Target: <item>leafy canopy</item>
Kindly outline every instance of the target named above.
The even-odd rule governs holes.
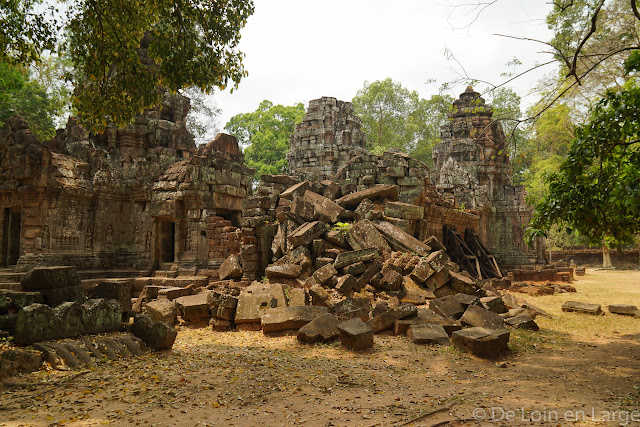
[[[231,118],[224,128],[228,132],[236,137],[241,145],[245,148],[245,160],[248,166],[256,169],[255,176],[258,180],[262,174],[275,174],[286,173],[288,166],[286,155],[289,149],[289,137],[293,134],[296,124],[302,121],[305,113],[305,109],[302,103],[291,106],[275,105],[267,100],[263,100],[255,112],[235,115]]]
[[[54,117],[58,115],[62,106],[57,98],[48,94],[44,86],[30,76],[27,69],[5,63],[0,63],[0,127],[12,115],[20,115],[29,122],[30,128],[36,139],[42,141],[52,138],[55,134]]]
[[[431,158],[431,149],[433,145],[439,138],[439,129],[446,119],[446,115],[453,101],[450,96],[435,95],[430,100],[421,99],[416,91],[412,91],[388,78],[370,83],[365,81],[363,88],[359,90],[352,101],[355,112],[362,120],[362,128],[367,137],[368,147],[371,152],[379,154],[393,147],[397,148],[421,160],[430,162]]]
[[[246,74],[242,62],[243,54],[235,50],[241,38],[239,32],[255,9],[251,0],[71,0],[64,23],[67,38],[63,41],[57,39],[53,31],[46,32],[46,20],[36,7],[38,2],[33,0],[11,0],[9,9],[0,15],[0,23],[3,27],[0,39],[6,50],[0,58],[2,62],[28,63],[36,60],[44,49],[53,49],[55,43],[68,54],[73,66],[68,76],[74,87],[73,107],[79,112],[82,122],[90,128],[103,129],[110,119],[118,125],[127,125],[135,115],[160,102],[159,86],[174,92],[193,85],[207,92],[216,87],[224,89],[232,83],[235,87]]]
[[[558,172],[549,176],[549,193],[537,206],[529,235],[549,229],[552,224],[563,223],[589,239],[591,243],[598,244],[604,241],[610,245],[629,242],[640,229],[640,113],[637,107],[640,103],[640,87],[630,82],[621,91],[610,91],[597,103],[592,111],[590,121],[584,125],[577,127],[569,151]]]

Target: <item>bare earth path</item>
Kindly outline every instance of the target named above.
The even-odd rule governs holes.
[[[445,425],[492,426],[543,425],[640,425],[640,320],[608,314],[598,317],[561,312],[560,305],[568,299],[607,305],[611,303],[640,304],[640,271],[590,271],[574,283],[579,293],[526,298],[553,315],[554,319],[537,318],[541,332],[512,331],[511,352],[497,363],[475,359],[452,348],[415,346],[405,337],[377,336],[372,352],[356,353],[345,350],[338,343],[314,347],[298,344],[294,337],[267,338],[258,332],[215,333],[206,328],[182,328],[172,351],[118,362],[101,362],[97,369],[77,372],[44,371],[11,378],[21,387],[0,387],[0,426],[53,425],[93,426],[102,425],[180,426],[233,425],[378,426],[399,425],[431,411],[446,408],[411,424],[427,426]],[[27,388],[24,383],[37,383]]]

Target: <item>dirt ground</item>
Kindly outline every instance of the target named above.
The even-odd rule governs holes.
[[[600,304],[621,303],[640,305],[640,271],[589,271],[573,283],[579,293],[524,298],[554,315],[553,319],[538,318],[540,332],[513,331],[510,343],[511,352],[495,362],[477,359],[449,347],[414,346],[406,337],[377,335],[372,351],[357,354],[341,347],[339,343],[315,346],[300,345],[294,337],[266,338],[259,332],[213,332],[206,328],[182,328],[172,351],[115,362],[101,362],[96,369],[72,372],[44,371],[12,377],[12,384],[0,388],[0,426],[93,426],[109,424],[119,426],[230,426],[294,425],[317,426],[386,426],[411,425],[420,426],[615,425],[639,425],[640,417],[640,319],[607,314],[599,317],[561,312],[560,306],[566,299]]]

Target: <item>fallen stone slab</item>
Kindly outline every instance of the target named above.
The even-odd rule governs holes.
[[[335,223],[340,219],[345,216],[346,213],[344,208],[330,199],[308,190],[304,194],[303,198],[310,203],[311,203],[314,209],[314,219],[326,222]]]
[[[421,323],[409,326],[407,330],[407,335],[415,344],[435,344],[446,345],[450,344],[449,336],[443,327],[439,325],[430,323]]]
[[[431,253],[426,259],[426,260],[431,266],[435,272],[439,272],[447,267],[447,263],[451,261],[449,257],[444,250],[439,250]]]
[[[213,291],[215,292],[209,292],[207,302],[210,308],[211,315],[219,319],[230,321],[234,320],[237,306],[238,304],[238,298],[232,295],[231,295]]]
[[[367,199],[363,199],[358,205],[354,212],[356,219],[361,220],[366,219],[370,219],[373,213],[375,208],[375,204],[371,200]]]
[[[221,280],[236,279],[240,279],[243,274],[240,262],[238,256],[234,254],[232,254],[224,260],[218,270],[219,274]]]
[[[290,213],[296,216],[305,221],[314,221],[314,208],[313,204],[309,202],[302,197],[296,196],[291,204],[290,209]]]
[[[358,318],[355,318],[338,324],[337,327],[340,333],[341,343],[346,347],[357,351],[372,348],[374,340],[373,335],[374,334],[373,330],[369,325]]]
[[[166,288],[158,289],[157,296],[158,299],[164,299],[172,301],[178,298],[186,296],[191,295],[191,290],[193,290],[189,288],[171,287]]]
[[[295,184],[288,188],[280,194],[280,198],[291,200],[296,196],[303,196],[306,191],[311,189],[311,183],[308,181],[302,181],[301,183]]]
[[[379,287],[385,290],[392,291],[396,291],[400,290],[403,284],[403,277],[401,274],[394,270],[389,269],[386,273],[384,273],[381,280],[380,279]]]
[[[266,267],[265,272],[266,276],[270,279],[275,278],[282,278],[293,279],[299,277],[302,271],[302,266],[297,264],[293,264],[273,265],[273,264]]]
[[[327,264],[318,269],[314,272],[312,276],[316,283],[322,285],[326,283],[329,279],[337,275],[337,271],[333,264]]]
[[[344,295],[348,295],[353,292],[356,284],[356,278],[350,274],[346,274],[338,278],[335,288],[337,291]]]
[[[443,269],[433,274],[424,282],[424,286],[430,290],[434,293],[448,284],[450,277],[450,271],[447,269]],[[450,292],[446,293],[449,294],[454,295],[459,292],[452,291],[448,286],[447,288]]]
[[[465,309],[469,306],[472,305],[480,305],[480,301],[478,297],[471,295],[463,293],[459,293],[455,295],[455,296]]]
[[[520,315],[506,319],[505,320],[505,324],[520,329],[530,330],[534,331],[538,331],[539,327],[532,317],[526,315]]]
[[[385,208],[384,215],[391,217],[404,219],[407,220],[422,220],[424,216],[424,207],[416,205],[400,202],[395,202],[391,201],[386,204]]]
[[[10,313],[14,313],[27,306],[35,303],[44,304],[44,296],[39,292],[28,292],[4,289],[0,289],[0,315],[4,315]]]
[[[351,227],[345,236],[346,240],[354,250],[359,250],[371,248],[376,248],[381,252],[391,252],[391,248],[387,242],[387,241],[377,229],[371,221],[364,219],[351,226]]]
[[[18,345],[28,345],[36,342],[70,337],[87,334],[116,331],[123,329],[121,306],[114,300],[98,299],[82,304],[75,302],[66,302],[54,308],[41,304],[32,304],[20,310],[17,317],[14,335],[14,342]]]
[[[249,323],[256,323],[260,324],[262,315],[266,310],[278,307],[278,301],[273,295],[267,294],[261,294],[255,295],[253,294],[243,293],[239,296],[237,308],[234,320],[236,324]]]
[[[208,294],[211,292],[201,292],[201,293],[193,295],[181,297],[174,300],[178,308],[179,314],[184,321],[193,322],[208,321],[210,314],[210,310],[208,300]]]
[[[352,319],[357,317],[366,322],[369,320],[372,309],[371,301],[365,297],[348,297],[341,301],[340,301],[333,305],[333,312],[340,322]]]
[[[417,309],[415,305],[409,304],[404,304],[399,307],[389,310],[378,315],[366,322],[370,326],[374,333],[378,333],[385,330],[393,327],[396,320],[398,320],[417,315]]]
[[[497,314],[508,312],[508,310],[502,298],[498,296],[492,296],[480,298],[481,305],[488,310],[493,312]]]
[[[459,293],[463,293],[471,295],[474,295],[477,289],[476,283],[474,279],[465,275],[466,274],[459,273],[449,270],[448,273],[449,278],[448,283],[451,289]]]
[[[147,346],[153,349],[158,350],[168,349],[172,347],[177,336],[177,332],[170,324],[153,320],[150,316],[142,314],[144,315],[138,315],[134,318],[134,322],[130,328],[131,333],[142,340]]]
[[[504,320],[499,315],[479,306],[472,305],[467,308],[459,321],[464,324],[476,327],[480,327],[490,329],[499,329],[504,328]]]
[[[408,328],[412,325],[426,323],[425,320],[417,316],[413,316],[408,318],[396,320],[393,327],[393,332],[395,336],[400,335],[405,335]]]
[[[405,252],[414,252],[419,255],[424,256],[429,255],[431,248],[414,237],[391,224],[385,221],[379,221],[374,223],[374,225],[387,241],[393,250]]]
[[[36,267],[29,271],[22,279],[21,284],[23,290],[36,290],[55,289],[80,286],[81,282],[75,267],[71,266],[56,266],[52,267]]]
[[[328,308],[315,306],[294,306],[290,307],[279,307],[264,311],[261,317],[261,323],[263,334],[275,333],[290,330],[297,330],[319,316],[328,312]]]
[[[340,269],[352,264],[359,262],[367,262],[372,260],[378,257],[380,253],[377,248],[362,249],[364,250],[349,251],[343,252],[338,254],[334,263],[334,269]]]
[[[165,322],[171,325],[175,323],[178,311],[177,306],[175,302],[167,299],[156,299],[158,300],[151,301],[147,303],[144,308],[144,312],[150,316],[156,321],[161,322]]]
[[[18,372],[32,372],[40,369],[44,360],[42,352],[30,349],[10,348],[0,353],[0,359],[13,362]],[[2,378],[2,373],[0,373],[0,378]]]
[[[342,269],[341,270],[343,274],[350,274],[354,276],[359,276],[366,271],[368,265],[362,262],[357,262],[359,263],[352,264],[347,266]]]
[[[430,301],[429,308],[434,312],[444,317],[458,319],[462,316],[465,310],[459,300],[455,296],[451,295],[440,298],[435,299]]]
[[[112,299],[118,301],[122,308],[123,313],[129,313],[132,311],[131,294],[131,281],[128,279],[107,279],[91,286],[85,290],[88,299]]]
[[[444,250],[446,249],[438,240],[435,236],[430,236],[430,237],[426,239],[424,243],[430,247],[433,251]]]
[[[585,303],[573,301],[566,301],[561,308],[563,312],[575,312],[585,314],[595,315],[599,315],[603,314],[600,304],[595,304]]]
[[[276,299],[277,303],[277,307],[282,307],[287,305],[287,301],[284,289],[283,284],[279,283],[266,283],[257,281],[253,281],[249,286],[244,289],[242,293],[246,293],[250,294],[259,295],[263,294],[272,296]]]
[[[326,231],[326,227],[324,223],[317,221],[308,222],[301,225],[292,232],[288,237],[289,241],[292,246],[304,246],[308,245],[315,239],[322,235]]]
[[[349,209],[354,209],[365,199],[374,200],[381,199],[398,200],[398,187],[395,185],[386,185],[378,184],[370,188],[345,195],[336,201],[340,206]]]
[[[287,306],[304,306],[309,305],[309,296],[305,288],[293,288],[289,290],[287,297]]]
[[[639,317],[640,311],[635,305],[621,304],[610,304],[608,307],[609,312],[615,314],[630,316],[634,316]]]
[[[414,268],[410,274],[411,279],[416,283],[420,285],[424,283],[428,279],[432,276],[435,272],[429,263],[425,259],[421,259],[418,263]]]
[[[508,350],[508,343],[510,336],[509,330],[503,329],[496,330],[478,327],[473,327],[453,332],[451,340],[454,347],[472,354],[478,357],[485,358],[492,358],[496,357],[501,353]]]
[[[404,279],[401,290],[401,303],[407,303],[417,305],[415,306],[426,304],[430,300],[434,299],[435,295],[430,291],[419,286],[409,277],[404,277]]]
[[[326,313],[317,317],[310,322],[303,326],[298,330],[297,337],[298,341],[310,344],[318,342],[329,342],[337,339],[340,335],[337,325],[340,323],[336,316],[330,313]]]

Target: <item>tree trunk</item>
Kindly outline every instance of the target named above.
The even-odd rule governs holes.
[[[602,251],[603,249],[603,268],[611,268],[612,264],[609,250],[603,240]]]

